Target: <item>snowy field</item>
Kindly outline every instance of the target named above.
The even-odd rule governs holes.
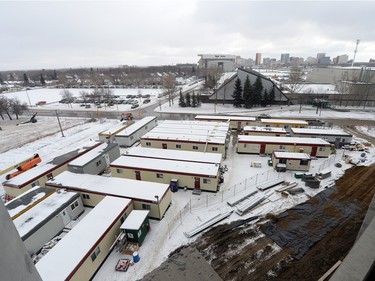
[[[256,185],[268,180],[281,177],[288,181],[296,181],[298,186],[306,189],[304,193],[286,198],[282,197],[271,189],[262,193],[269,197],[261,205],[242,217],[234,213],[229,218],[224,220],[223,223],[245,218],[259,214],[278,213],[288,208],[305,201],[341,176],[352,165],[344,163],[341,159],[344,153],[358,160],[361,152],[337,150],[337,154],[327,159],[322,158],[313,160],[310,171],[314,173],[320,170],[328,168],[332,170],[332,177],[323,180],[320,189],[316,190],[305,187],[299,180],[295,179],[293,172],[279,173],[274,172],[267,164],[268,157],[261,157],[254,155],[237,154],[235,148],[235,140],[231,139],[228,155],[223,164],[227,165],[228,170],[224,175],[224,182],[216,194],[203,192],[200,196],[192,195],[191,191],[180,190],[172,195],[172,204],[162,221],[151,221],[151,230],[148,234],[139,252],[141,258],[140,262],[129,268],[127,272],[117,272],[114,268],[119,258],[125,257],[115,250],[111,253],[93,280],[137,280],[162,263],[171,251],[180,246],[199,239],[199,235],[194,238],[186,238],[184,232],[190,231],[206,220],[219,213],[229,210],[236,210],[227,205],[226,200],[242,191],[255,189]],[[51,135],[32,141],[15,149],[11,149],[1,153],[0,164],[0,170],[31,156],[35,153],[39,153],[44,162],[52,158],[81,146],[89,141],[98,139],[98,133],[117,125],[120,121],[116,120],[101,119],[94,122],[78,124],[64,131],[66,137],[62,137],[60,132],[55,133],[51,131]],[[313,108],[303,108],[301,115],[298,111],[300,106],[286,107],[257,108],[250,111],[254,116],[260,113],[267,113],[274,117],[351,118],[357,118],[365,120],[374,120],[374,112],[340,112],[324,110],[317,116]],[[164,104],[161,108],[162,112],[213,114],[215,109],[214,105],[203,104],[200,108],[181,108]],[[249,114],[248,110],[234,108],[230,105],[216,105],[216,113]],[[36,133],[41,127],[35,127],[36,124],[28,124],[22,128],[28,134]],[[375,162],[375,150],[371,148],[364,165],[368,165]],[[374,136],[374,129],[366,126],[359,126],[361,132]],[[263,164],[261,168],[250,167],[251,161],[259,161]],[[42,117],[38,123],[43,124],[51,119]],[[342,164],[341,169],[332,165],[338,162]],[[4,175],[0,179],[4,182]],[[121,149],[124,154],[126,149]]]

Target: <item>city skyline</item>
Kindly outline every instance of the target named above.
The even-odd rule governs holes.
[[[0,70],[35,69],[43,69],[129,65],[147,66],[156,65],[170,65],[182,63],[195,63],[199,60],[198,53],[231,54],[255,60],[256,53],[261,53],[263,58],[275,58],[280,61],[280,55],[288,53],[292,57],[316,57],[316,53],[325,53],[332,58],[342,55],[347,55],[349,60],[353,59],[357,39],[361,39],[356,57],[355,62],[367,62],[371,59],[375,59],[375,32],[372,28],[372,16],[375,12],[375,3],[368,1],[353,2],[349,1],[234,1],[190,0],[136,1],[94,2],[89,0],[76,2],[70,1],[29,1],[25,2],[9,1],[0,1],[0,7],[2,11],[0,37],[3,43],[0,49]]]

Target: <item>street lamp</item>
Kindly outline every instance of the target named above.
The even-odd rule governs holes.
[[[30,106],[31,107],[32,107],[30,99],[26,88],[26,93]]]
[[[154,196],[156,199],[158,210],[158,218],[161,219],[160,216],[160,211],[159,200],[159,196],[157,195]]]

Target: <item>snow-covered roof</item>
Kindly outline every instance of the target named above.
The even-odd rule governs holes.
[[[172,134],[193,135],[209,136],[216,137],[226,137],[228,133],[226,132],[228,131],[207,130],[193,127],[194,128],[181,128],[161,127],[157,127],[152,130],[152,133],[168,133]]]
[[[138,130],[143,127],[157,118],[156,116],[147,116],[136,122],[125,129],[116,134],[116,136],[129,136],[136,132]]]
[[[120,229],[138,230],[141,226],[143,222],[147,217],[149,213],[149,211],[145,210],[132,210],[132,211],[120,227]]]
[[[195,120],[203,119],[204,120],[218,120],[223,121],[223,122],[232,120],[241,121],[256,121],[256,119],[255,117],[239,116],[221,115],[196,115],[195,118]]]
[[[59,156],[47,162],[44,162],[37,166],[20,174],[13,178],[4,182],[3,185],[21,187],[30,183],[34,180],[36,180],[49,172],[51,172],[64,164],[84,153],[94,148],[99,143],[95,142],[90,142],[83,146],[72,151]]]
[[[202,125],[204,126],[199,125],[181,124],[160,124],[151,131],[151,132],[155,130],[155,131],[161,129],[178,130],[182,129],[187,130],[202,130],[207,132],[208,131],[216,131],[226,133],[228,133],[229,129],[229,126],[212,126]]]
[[[262,143],[284,143],[305,144],[312,144],[330,146],[330,143],[320,138],[309,138],[287,137],[265,136],[262,136],[238,135],[238,142],[243,143],[249,142]]]
[[[45,220],[55,212],[57,212],[62,208],[75,197],[78,195],[76,192],[71,192],[61,191],[60,193],[56,192],[51,195],[32,208],[15,219],[14,223],[22,239],[25,236],[31,231],[38,225]]]
[[[145,158],[130,156],[122,156],[110,164],[111,167],[121,167],[141,169],[147,169],[152,170],[156,172],[161,172],[182,174],[193,175],[198,175],[216,177],[218,173],[219,165],[214,164],[210,163],[198,163],[194,162],[178,161],[162,159],[149,158]]]
[[[68,163],[70,164],[67,165],[74,166],[84,166],[95,159],[101,156],[105,153],[112,149],[113,147],[118,146],[118,144],[109,143],[111,144],[103,143],[102,143],[102,144],[88,152]]]
[[[203,121],[199,121],[181,120],[166,120],[162,122],[161,121],[159,125],[164,124],[162,125],[169,124],[176,126],[190,125],[197,126],[202,126],[217,127],[221,127],[224,129],[228,129],[229,131],[229,124],[226,122],[221,122]]]
[[[345,136],[352,137],[352,135],[341,130],[335,129],[320,129],[302,128],[293,128],[291,129],[293,133],[302,134],[307,134],[326,135],[330,135]]]
[[[198,162],[207,163],[216,163],[220,164],[222,160],[222,153],[212,153],[192,151],[174,150],[163,149],[151,148],[147,148],[139,146],[137,147],[133,147],[129,149],[126,153],[128,156],[133,156],[164,159],[184,161]]]
[[[140,138],[144,140],[150,139],[155,140],[177,141],[190,142],[204,143],[217,144],[225,144],[226,138],[227,137],[221,136],[216,137],[197,135],[191,135],[185,134],[187,135],[180,134],[156,132],[155,133],[149,132],[147,134],[143,135],[144,136]]]
[[[308,154],[304,153],[287,152],[283,152],[275,151],[273,153],[276,159],[277,158],[295,159],[310,159],[310,156]]]
[[[337,92],[336,90],[336,86],[332,84],[300,84],[297,91],[298,91],[299,94],[339,94],[338,90]],[[287,84],[283,84],[283,87],[288,88],[293,88],[293,85]]]
[[[131,201],[132,200],[107,196],[86,216],[68,233],[64,236],[62,240],[53,247],[36,265],[37,270],[44,281],[58,281],[66,280],[69,276],[91,252],[93,248],[99,243],[102,236],[106,234],[107,230],[111,228],[112,224],[120,215],[124,213]]]
[[[12,217],[20,213],[34,204],[39,200],[50,194],[54,192],[54,190],[53,189],[37,186],[36,186],[16,197],[6,203],[5,206],[7,209],[10,216]]]
[[[244,126],[244,127],[243,131],[252,132],[265,132],[282,133],[286,134],[286,130],[284,128],[278,127],[267,127],[249,126]]]
[[[117,134],[123,130],[130,126],[127,122],[122,122],[118,124],[115,124],[117,125],[111,127],[110,129],[103,131],[99,133],[99,136],[109,136]]]
[[[263,123],[267,123],[271,124],[275,123],[282,124],[299,124],[308,125],[308,122],[303,120],[299,120],[285,119],[274,119],[264,118],[266,119],[261,119],[262,124]]]
[[[155,195],[159,196],[161,199],[168,189],[170,185],[166,184],[135,180],[113,177],[107,177],[85,174],[78,174],[66,171],[46,183],[47,186],[72,188],[73,189],[82,192],[94,192],[106,195],[120,196],[131,199],[147,201],[155,201]]]

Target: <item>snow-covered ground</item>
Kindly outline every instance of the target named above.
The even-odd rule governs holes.
[[[351,165],[344,163],[341,159],[343,154],[359,159],[360,152],[338,150],[336,155],[332,155],[329,159],[321,159],[313,160],[310,171],[314,173],[325,168],[332,169],[332,176],[323,181],[319,190],[307,188],[289,172],[277,174],[267,165],[268,158],[254,155],[242,155],[235,153],[235,141],[231,140],[227,158],[224,163],[229,169],[224,175],[224,183],[217,194],[203,192],[200,196],[193,195],[191,191],[180,190],[172,195],[172,204],[162,221],[151,221],[151,230],[148,234],[139,252],[141,258],[140,262],[129,268],[127,272],[117,272],[114,268],[119,258],[124,257],[115,249],[109,256],[93,280],[137,280],[162,263],[171,251],[184,244],[194,241],[199,235],[190,239],[185,237],[184,232],[192,230],[206,220],[219,213],[228,210],[236,210],[228,206],[225,200],[246,189],[251,191],[258,184],[274,178],[281,177],[288,181],[297,181],[300,187],[305,188],[305,193],[285,198],[270,190],[263,193],[269,198],[258,207],[242,218],[234,213],[222,222],[227,222],[259,214],[266,214],[270,212],[279,212],[304,201],[310,196],[315,194],[341,176]],[[36,153],[40,154],[43,160],[47,160],[81,146],[88,141],[97,139],[98,133],[118,124],[119,120],[111,120],[103,119],[95,122],[82,124],[65,131],[65,138],[58,133],[29,143],[17,149],[13,149],[1,154],[0,163],[0,170],[20,161]],[[261,108],[252,110],[236,109],[230,105],[216,105],[216,113],[246,114],[250,113],[254,115],[265,112],[275,117],[352,118],[359,118],[369,120],[374,120],[374,112],[339,112],[324,110],[317,116],[314,108],[303,108],[301,114],[298,111],[300,106]],[[214,113],[215,106],[211,104],[204,104],[198,108],[181,108],[164,104],[161,108],[162,112],[193,113]],[[368,165],[375,162],[375,150],[371,148],[366,160],[363,164]],[[251,161],[259,161],[263,164],[261,168],[250,167]],[[31,125],[24,128],[31,133],[35,132],[35,128]],[[340,169],[332,165],[338,161],[343,165]],[[126,149],[121,149],[123,153]]]

